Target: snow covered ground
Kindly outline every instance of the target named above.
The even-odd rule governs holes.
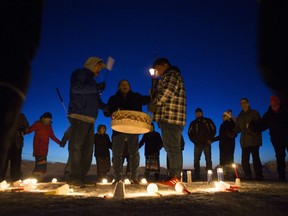
[[[75,188],[65,195],[53,195],[49,194],[59,187],[66,184],[63,180],[63,172],[65,164],[57,163],[48,165],[48,171],[43,183],[36,184],[35,190],[25,192],[21,191],[15,192],[11,192],[12,187],[0,192],[0,215],[29,215],[33,214],[42,215],[62,215],[60,216],[73,215],[211,215],[215,216],[226,215],[287,215],[288,207],[287,196],[288,198],[288,186],[287,182],[278,182],[275,173],[275,162],[270,162],[262,168],[265,172],[266,180],[262,182],[248,181],[241,181],[241,187],[233,192],[227,190],[219,191],[213,183],[207,185],[206,178],[196,182],[183,183],[192,194],[185,194],[175,191],[175,187],[170,187],[157,183],[158,191],[162,196],[158,194],[149,194],[147,191],[147,185],[125,185],[124,190],[125,198],[109,197],[109,195],[113,195],[115,187],[110,184],[105,185],[101,184],[93,185],[95,184],[88,185],[84,188]],[[23,162],[23,175],[28,177],[34,166],[34,162]],[[93,183],[96,172],[94,165],[89,172],[89,177]],[[226,184],[235,185],[235,181],[225,181]],[[54,178],[58,178],[58,182],[54,183],[50,182]],[[161,169],[161,174],[165,173],[165,169]],[[143,172],[143,168],[141,168],[139,173]]]

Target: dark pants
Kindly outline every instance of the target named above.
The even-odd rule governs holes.
[[[111,164],[110,160],[110,156],[102,157],[104,156],[97,155],[95,156],[97,168],[97,177],[100,181],[102,179],[100,178],[107,177],[107,174],[110,170]]]
[[[93,156],[94,134],[94,124],[85,122],[75,119],[70,118],[71,128],[71,133],[68,146],[69,152],[69,158],[68,162],[70,165],[70,172],[68,175],[68,181],[83,181],[86,175],[90,168],[92,161]]]
[[[12,146],[9,153],[10,167],[10,177],[11,181],[16,181],[20,179],[21,179],[22,174],[21,170],[22,154],[22,148],[16,148],[15,144],[14,146],[13,144]]]
[[[230,165],[233,163],[234,163],[234,157],[235,143],[221,143],[219,144],[220,156],[220,164],[221,166]]]
[[[286,177],[286,170],[285,172],[286,167],[285,156],[286,158],[285,147],[284,145],[273,145],[275,151],[275,155],[277,163],[277,168],[279,179],[280,179],[284,180]]]
[[[211,150],[211,145],[195,145],[194,148],[194,173],[196,176],[200,174],[200,161],[202,152],[204,152],[206,163],[206,170],[212,170]]]
[[[112,136],[112,158],[114,173],[116,180],[117,181],[122,179],[123,175],[123,151],[126,141],[128,145],[129,159],[131,177],[132,180],[138,178],[138,169],[140,161],[139,148],[138,142],[139,138],[138,134],[117,133],[116,135]]]
[[[16,181],[20,179],[21,179],[22,174],[21,170],[22,154],[22,148],[16,148],[16,147],[13,143],[11,147],[9,150],[8,155],[8,159],[6,163],[3,176],[3,180],[6,179],[6,175],[9,163],[10,160],[10,178],[12,182]]]
[[[161,130],[161,132],[163,143],[164,148],[167,153],[167,155],[169,162],[169,167],[168,174],[169,172],[169,177],[173,178],[174,177],[181,178],[181,174],[183,162],[182,154],[181,141],[181,137],[183,129],[183,126],[178,125],[174,124],[164,123],[158,123],[158,125]]]
[[[261,161],[259,155],[259,146],[252,146],[248,147],[242,148],[242,166],[245,176],[250,178],[252,174],[251,175],[250,162],[249,164],[250,158],[250,154],[252,154],[253,164],[253,166],[256,177],[260,177],[261,178],[263,177],[262,166]]]

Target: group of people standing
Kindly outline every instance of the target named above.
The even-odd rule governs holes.
[[[33,155],[35,159],[35,167],[32,174],[39,177],[46,172],[47,166],[48,143],[50,138],[63,148],[69,139],[68,149],[69,155],[65,171],[66,179],[69,185],[85,186],[85,178],[91,166],[93,155],[93,144],[95,144],[94,153],[97,165],[97,176],[100,180],[109,172],[111,163],[109,149],[112,149],[112,161],[116,183],[123,179],[123,163],[125,146],[127,146],[129,158],[129,176],[132,184],[139,184],[138,175],[138,169],[140,161],[139,149],[146,143],[145,151],[146,165],[145,177],[149,177],[149,171],[155,171],[155,179],[159,181],[159,151],[163,146],[167,154],[168,179],[180,178],[183,165],[183,138],[182,134],[186,121],[186,93],[183,80],[179,68],[172,66],[166,57],[154,60],[153,67],[160,78],[149,96],[132,91],[129,81],[124,79],[119,81],[117,92],[109,98],[107,103],[103,102],[100,96],[103,89],[100,89],[95,79],[106,66],[102,58],[96,57],[89,57],[81,69],[77,69],[72,73],[70,81],[70,97],[68,115],[70,126],[64,135],[61,141],[55,136],[51,126],[52,114],[48,112],[44,113],[39,120],[29,127],[29,123],[20,118],[18,135],[22,136],[22,147],[23,145],[23,135],[35,131],[33,146]],[[220,157],[220,166],[230,166],[234,161],[235,139],[240,132],[240,143],[242,150],[241,164],[245,175],[244,178],[248,180],[253,179],[249,161],[252,154],[255,180],[263,180],[262,166],[259,154],[259,149],[262,144],[262,131],[269,129],[272,143],[275,150],[277,162],[277,169],[280,181],[286,180],[285,161],[287,146],[287,140],[285,134],[288,128],[288,111],[281,106],[278,96],[272,96],[268,110],[262,117],[257,111],[251,108],[247,98],[240,99],[241,111],[235,119],[232,115],[232,111],[228,110],[223,113],[223,120],[217,137],[216,134],[216,127],[212,119],[203,116],[202,108],[196,108],[195,113],[196,118],[190,122],[188,130],[189,139],[194,145],[194,179],[200,178],[200,161],[202,152],[204,152],[206,163],[206,170],[212,170],[211,145],[214,141],[219,141]],[[98,125],[97,131],[94,135],[94,125],[98,115],[98,109],[101,109],[106,117],[111,117],[112,113],[118,110],[130,110],[142,112],[142,106],[148,105],[148,109],[152,114],[152,121],[156,122],[162,133],[154,132],[155,125],[152,123],[152,130],[144,135],[139,143],[139,134],[120,132],[113,129],[111,139],[106,133],[106,125]],[[11,170],[11,178],[15,179],[19,178],[19,164],[15,175]],[[5,176],[2,171],[1,180]],[[17,161],[14,164],[11,160],[11,168]]]
[[[131,90],[130,84],[127,79],[119,81],[118,86],[118,90],[115,95],[111,96],[106,104],[103,103],[97,90],[97,85],[93,78],[97,77],[99,73],[105,66],[103,60],[97,57],[90,57],[84,65],[84,69],[76,70],[78,74],[78,78],[72,74],[71,83],[69,114],[69,118],[77,119],[77,125],[86,124],[87,118],[94,116],[90,124],[91,128],[98,115],[86,113],[90,108],[85,107],[91,102],[95,103],[93,108],[97,107],[103,110],[106,117],[111,117],[112,113],[118,110],[127,110],[142,111],[142,106],[148,105],[148,109],[152,114],[152,121],[156,122],[161,132],[161,136],[164,148],[167,154],[167,161],[169,161],[168,173],[170,178],[181,178],[181,174],[183,163],[182,149],[181,145],[183,128],[186,124],[186,93],[183,80],[179,68],[172,66],[167,58],[160,58],[155,60],[153,67],[160,78],[157,83],[157,86],[152,90],[150,95],[142,95]],[[278,171],[280,180],[285,180],[285,148],[287,148],[287,141],[283,135],[287,129],[287,114],[278,107],[278,111],[274,111],[273,118],[281,113],[281,118],[277,117],[277,129],[271,125],[271,116],[269,120],[266,113],[262,118],[258,111],[251,108],[248,98],[240,98],[241,111],[236,118],[233,118],[231,109],[223,113],[223,121],[220,126],[219,135],[216,137],[216,127],[213,121],[209,118],[203,116],[203,112],[200,107],[195,110],[196,119],[192,121],[189,126],[188,133],[189,138],[194,145],[194,174],[196,178],[200,176],[200,160],[202,152],[204,152],[206,163],[206,169],[212,169],[211,148],[211,144],[216,141],[219,141],[220,154],[220,166],[231,165],[234,161],[235,139],[240,133],[240,143],[242,150],[242,157],[241,162],[246,180],[252,179],[252,173],[250,167],[250,155],[252,155],[254,172],[256,180],[263,180],[263,175],[262,166],[259,154],[259,149],[262,144],[262,130],[270,129],[271,140],[276,153]],[[138,170],[140,160],[139,151],[139,134],[125,133],[113,130],[112,135],[112,161],[115,178],[115,183],[123,179],[123,151],[126,143],[128,145],[130,176],[132,184],[138,184]],[[69,142],[69,157],[76,151],[79,155],[78,160],[85,155],[85,160],[87,160],[87,166],[91,163],[91,159],[85,154],[81,153],[85,147],[84,143],[91,138],[88,134],[81,136],[76,132],[77,138],[77,147],[75,150],[70,144],[73,140]],[[89,169],[78,162],[76,167],[72,162],[71,166],[70,183],[83,184],[83,178]],[[89,74],[93,88],[89,85],[87,89],[91,88],[94,93],[94,100],[88,100],[91,95],[91,91],[84,89],[83,85],[90,82],[81,80]],[[89,141],[90,145],[88,152],[92,153],[92,141]],[[78,88],[73,85],[73,80],[83,88]],[[152,161],[151,157],[146,159],[146,164]],[[275,99],[275,95],[271,100],[271,108]],[[277,132],[277,143],[273,137]],[[142,146],[143,140],[147,135],[144,135],[140,143]],[[86,92],[89,92],[89,97],[85,97]],[[75,172],[75,166],[78,171],[78,175]],[[276,146],[282,145],[281,150]],[[276,100],[279,106],[280,101]],[[86,98],[81,100],[81,96]],[[83,103],[79,106],[79,101]],[[85,129],[86,133],[90,130]],[[145,175],[148,175],[148,169]],[[77,93],[77,97],[73,95]],[[74,100],[78,97],[78,101]]]
[[[278,176],[280,181],[286,181],[286,164],[285,159],[288,148],[288,140],[285,134],[288,130],[288,109],[282,104],[277,96],[271,96],[270,101],[270,105],[267,112],[266,111],[262,117],[257,110],[251,108],[248,98],[241,98],[240,101],[241,111],[235,119],[232,115],[232,110],[228,110],[223,113],[223,121],[220,126],[219,134],[216,137],[216,127],[213,121],[209,118],[203,116],[203,112],[201,108],[197,108],[195,111],[196,119],[191,122],[189,126],[188,133],[189,138],[194,145],[194,178],[196,179],[200,178],[200,167],[199,163],[202,152],[204,152],[206,163],[206,170],[212,170],[211,149],[211,144],[216,141],[219,141],[220,162],[220,166],[228,170],[234,162],[235,139],[239,133],[240,135],[240,145],[242,150],[241,163],[244,174],[243,179],[248,180],[252,180],[252,173],[250,165],[250,155],[252,155],[254,174],[255,172],[255,180],[261,181],[264,179],[261,160],[259,154],[259,150],[262,145],[262,132],[268,129],[270,134],[271,142],[274,148],[277,165]]]
[[[24,143],[24,135],[34,132],[33,145],[33,156],[35,159],[35,165],[31,175],[39,180],[41,180],[47,170],[47,160],[49,145],[49,140],[51,139],[55,142],[61,146],[61,142],[54,134],[52,127],[52,114],[49,112],[45,112],[40,116],[39,120],[36,120],[31,126],[29,123],[24,113],[20,113],[18,117],[14,134],[11,139],[10,147],[8,150],[8,156],[5,161],[5,167],[1,170],[0,175],[0,182],[6,179],[6,175],[9,163],[10,163],[10,178],[12,182],[20,180],[22,176],[21,168],[22,158],[22,151]]]
[[[40,35],[43,1],[35,0],[15,5],[14,3],[6,0],[2,11],[6,19],[0,24],[5,33],[1,45],[5,54],[1,60],[3,71],[11,71],[1,77],[0,85],[1,93],[0,97],[2,102],[0,109],[1,128],[0,133],[0,179],[5,175],[11,144],[15,131],[20,136],[18,148],[22,146],[22,132],[19,133],[17,126],[18,115],[24,102],[31,75],[31,64],[40,40]],[[96,83],[93,79],[106,65],[98,58],[93,58],[88,61],[84,68],[73,73],[71,80],[71,86],[69,112],[69,117],[71,124],[71,139],[69,139],[69,159],[71,156],[71,173],[69,177],[71,182],[81,183],[91,163],[94,123],[97,117],[97,111],[102,105]],[[241,133],[240,143],[242,148],[242,164],[246,176],[250,179],[251,173],[247,161],[251,152],[253,158],[254,170],[258,178],[262,178],[261,163],[259,155],[259,148],[262,144],[261,131],[269,129],[272,144],[275,150],[277,162],[277,167],[280,179],[285,180],[285,160],[287,148],[287,140],[286,136],[287,126],[287,106],[282,106],[278,98],[273,97],[268,110],[261,118],[258,112],[250,108],[247,98],[240,99],[242,110],[238,115],[235,127],[231,132],[225,134],[233,140],[237,133]],[[163,138],[164,146],[171,164],[170,175],[179,177],[182,154],[180,145],[181,133],[186,122],[186,102],[184,85],[179,70],[170,66],[169,62],[165,59],[155,60],[154,67],[162,78],[158,85],[157,94],[153,96],[152,104],[153,111],[153,121],[159,123]],[[287,102],[287,78],[283,76],[287,70],[286,57],[287,37],[279,37],[279,32],[286,32],[281,30],[286,28],[287,24],[282,18],[285,2],[264,1],[260,6],[259,24],[260,28],[259,41],[260,71],[266,84]],[[225,142],[219,131],[219,140],[221,147]],[[11,67],[17,59],[17,67]],[[11,16],[11,11],[18,11]],[[226,127],[221,125],[220,130]],[[282,25],[272,25],[277,23]],[[20,28],[13,27],[20,26]]]
[[[154,62],[153,67],[161,78],[156,90],[153,91],[153,95],[145,95],[132,91],[128,80],[119,80],[117,92],[109,98],[107,104],[103,103],[98,90],[96,81],[94,80],[98,75],[100,71],[106,67],[105,63],[101,58],[95,57],[91,57],[84,63],[84,68],[75,70],[72,74],[70,85],[70,99],[68,115],[71,124],[71,128],[69,142],[69,155],[70,169],[68,175],[67,182],[72,185],[82,186],[85,182],[85,177],[89,169],[92,160],[94,123],[97,118],[98,109],[102,109],[106,117],[111,117],[112,113],[118,110],[127,110],[142,111],[142,106],[149,104],[153,115],[152,120],[157,122],[162,134],[163,144],[168,156],[170,165],[169,173],[171,178],[176,177],[180,178],[182,167],[182,160],[181,137],[184,126],[186,122],[186,96],[183,79],[178,68],[170,65],[169,61],[165,58],[159,58]],[[138,169],[140,161],[139,148],[139,134],[125,133],[113,130],[112,135],[112,161],[116,183],[123,179],[123,152],[126,142],[128,146],[129,157],[130,179],[132,184],[139,184],[138,175]]]

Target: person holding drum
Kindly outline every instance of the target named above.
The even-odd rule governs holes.
[[[113,121],[113,114],[119,115],[115,117],[121,120],[121,116],[126,119],[121,122],[127,122],[128,127],[122,126],[128,130],[123,130],[117,128],[117,130],[113,129],[112,136],[112,160],[115,178],[114,184],[122,180],[123,176],[123,159],[122,161],[124,145],[126,141],[128,144],[128,148],[130,159],[129,161],[130,165],[130,176],[131,184],[139,184],[138,177],[138,169],[140,161],[139,147],[138,143],[139,137],[138,131],[134,129],[133,125],[138,118],[137,113],[142,114],[142,105],[147,105],[150,101],[150,96],[145,96],[131,90],[130,83],[126,80],[121,80],[118,84],[118,90],[115,95],[111,96],[108,101],[109,112],[104,112],[104,116],[108,117],[112,116]],[[151,127],[150,124],[149,122],[149,127]],[[134,126],[137,128],[137,125]],[[127,120],[131,119],[131,121]]]
[[[186,91],[184,85],[183,79],[180,72],[179,68],[171,65],[167,58],[157,58],[153,64],[153,68],[156,70],[156,74],[160,75],[160,79],[157,85],[156,89],[152,89],[152,101],[149,105],[149,111],[153,113],[152,117],[152,121],[157,122],[162,134],[163,145],[168,157],[170,167],[168,171],[169,175],[168,174],[169,179],[178,178],[180,181],[181,175],[183,159],[182,157],[181,140],[182,132],[184,127],[186,123]]]

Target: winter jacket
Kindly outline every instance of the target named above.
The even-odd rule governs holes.
[[[110,138],[107,133],[103,134],[95,133],[94,136],[94,156],[97,157],[110,157],[110,154],[109,149],[112,149],[112,144]]]
[[[216,133],[216,127],[213,121],[209,118],[203,117],[199,117],[201,118],[197,118],[191,122],[189,126],[188,133],[189,138],[193,144],[198,145],[210,145]]]
[[[213,141],[219,141],[219,147],[221,148],[222,144],[223,146],[230,145],[235,145],[235,137],[233,133],[233,129],[235,128],[235,123],[231,118],[222,122],[221,126],[220,124],[219,135],[214,138]]]
[[[184,126],[186,125],[186,92],[181,74],[177,67],[169,67],[164,73],[161,79],[158,83],[157,88],[157,92],[153,99],[153,103],[156,104],[156,111],[153,113],[152,120],[156,122],[161,122],[179,125]]]
[[[11,141],[12,141],[12,146],[13,144],[16,148],[17,149],[22,149],[24,144],[24,138],[23,136],[26,130],[29,126],[29,123],[26,117],[23,113],[20,113],[19,117],[16,124],[16,131],[14,136]]]
[[[55,136],[51,126],[51,124],[47,125],[43,124],[41,120],[39,120],[35,122],[27,129],[26,134],[28,134],[34,131],[35,131],[33,142],[33,156],[46,156],[48,155],[49,139],[50,138],[57,143],[60,144],[60,140]]]
[[[138,93],[136,93],[130,90],[127,94],[126,97],[127,98],[124,98],[120,91],[117,91],[115,95],[111,96],[108,101],[109,112],[104,112],[104,114],[106,117],[111,116],[114,111],[121,110],[127,110],[142,111],[142,107],[143,105],[147,105],[150,101],[150,96],[144,96]]]
[[[251,127],[249,127],[249,124],[259,120],[261,117],[258,111],[257,111],[250,108],[245,112],[242,110],[237,117],[236,122],[236,124],[234,130],[233,130],[236,135],[240,132],[241,132],[240,140],[240,144],[242,148],[254,146],[262,146],[262,135],[261,131],[255,130]]]
[[[75,114],[91,117],[95,120],[98,115],[98,108],[102,110],[106,108],[106,104],[104,104],[100,97],[100,95],[97,88],[97,84],[94,78],[93,72],[88,69],[84,68],[85,69],[78,69],[73,72],[71,76],[70,83],[70,98],[68,115]]]
[[[269,106],[268,110],[265,112],[262,118],[263,127],[263,131],[269,129],[270,138],[273,145],[282,145],[286,143],[286,146],[288,143],[288,138],[287,134],[288,130],[288,111],[282,107],[280,106],[279,110],[278,112],[274,112],[270,106]]]
[[[158,155],[159,157],[159,153],[161,149],[163,146],[163,142],[159,132],[153,131],[152,132],[146,133],[142,136],[142,138],[139,143],[139,150],[145,143],[145,149],[144,154],[145,156],[154,155]]]

